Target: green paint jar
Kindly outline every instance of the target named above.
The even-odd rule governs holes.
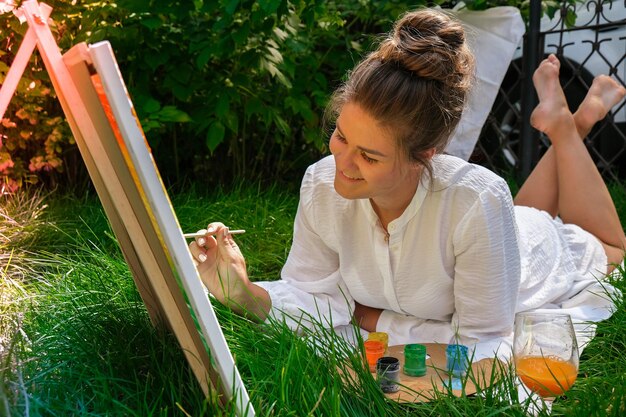
[[[419,344],[407,344],[404,349],[404,365],[403,370],[406,375],[413,376],[422,376],[426,374],[426,346]]]

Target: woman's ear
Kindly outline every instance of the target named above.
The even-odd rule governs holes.
[[[427,150],[423,151],[419,154],[425,161],[429,161],[434,157],[437,152],[436,153],[436,148],[432,148]],[[414,168],[419,171],[421,172],[423,165],[422,163],[414,163]]]
[[[429,160],[433,158],[436,153],[436,148],[432,148],[422,152],[422,156],[426,159]]]

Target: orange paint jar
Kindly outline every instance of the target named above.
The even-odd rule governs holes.
[[[366,359],[368,363],[371,372],[376,372],[376,364],[378,359],[384,356],[385,348],[383,342],[375,340],[368,340],[364,342]]]
[[[388,345],[388,334],[385,332],[370,332],[367,340],[375,340],[383,342],[384,346],[384,350],[387,351]]]

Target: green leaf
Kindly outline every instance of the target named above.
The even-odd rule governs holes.
[[[316,72],[314,75],[314,78],[317,83],[321,88],[321,89],[326,90],[328,85],[326,77],[320,72]]]
[[[226,116],[223,120],[225,121],[227,128],[233,132],[236,136],[238,133],[239,125],[239,121],[236,113],[235,112],[231,112],[226,115]]]
[[[189,115],[183,111],[178,109],[174,106],[164,106],[158,113],[158,120],[165,122],[175,122],[182,123],[192,121]]]
[[[256,97],[252,97],[246,102],[245,107],[245,114],[248,118],[254,114],[260,114],[263,107],[263,103],[260,99]]]
[[[232,0],[228,2],[225,7],[224,10],[228,15],[232,15],[234,14],[239,3],[239,0]]]
[[[275,76],[281,84],[282,84],[289,89],[293,88],[292,87],[292,83],[291,82],[281,71],[277,70],[276,71]]]
[[[232,24],[232,16],[226,15],[227,16],[223,16],[217,20],[215,22],[213,25],[212,30],[216,32],[221,32],[226,28]]]
[[[209,128],[207,134],[205,143],[210,152],[214,152],[217,147],[223,142],[225,135],[225,127],[221,122],[217,121],[212,123]]]
[[[569,9],[568,8],[564,21],[565,19],[565,25],[568,29],[575,26],[576,18],[576,14],[573,10]]]
[[[198,69],[202,69],[208,62],[212,56],[213,54],[213,49],[212,47],[208,47],[203,49],[197,57],[196,60],[196,66]]]
[[[145,121],[141,121],[143,122],[141,123],[144,133],[147,133],[154,130],[157,130],[163,127],[163,124],[157,121],[153,120],[149,120]]]
[[[266,69],[273,77],[277,78],[279,82],[289,89],[293,88],[292,87],[291,81],[280,71],[274,63],[264,58],[260,58],[261,67]]]
[[[244,21],[241,27],[231,33],[231,36],[237,46],[242,46],[246,44],[250,31],[250,26],[248,21]]]
[[[177,66],[170,68],[168,75],[169,76],[183,84],[188,83],[194,71],[190,65],[182,64],[177,65]]]
[[[143,112],[147,114],[157,112],[161,107],[160,103],[156,100],[154,98],[148,97],[142,104],[141,108]]]
[[[166,77],[163,83],[163,86],[170,89],[171,93],[180,101],[187,101],[192,94],[194,90],[195,86],[192,84],[181,84],[170,78]]]
[[[277,64],[281,63],[283,61],[283,57],[279,50],[270,46],[267,47],[268,54],[266,54],[267,59]]]
[[[151,51],[145,54],[144,60],[153,71],[163,64],[167,63],[170,57],[169,53],[165,50],[161,49],[160,51]]]
[[[277,10],[281,3],[281,0],[258,0],[258,3],[263,11],[264,11],[268,14],[276,13]]]
[[[150,17],[142,19],[141,18],[140,24],[152,30],[156,29],[162,26],[163,22],[162,21],[159,17]]]
[[[225,94],[223,94],[218,100],[216,104],[215,110],[215,114],[218,118],[222,118],[228,113],[230,106],[230,101],[229,97]]]
[[[291,129],[284,119],[279,115],[278,114],[274,114],[274,121],[277,126],[280,130],[280,131],[286,135],[290,135],[291,131]]]

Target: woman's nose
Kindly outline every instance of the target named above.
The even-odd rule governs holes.
[[[356,160],[357,153],[354,151],[349,149],[345,149],[340,152],[338,157],[344,168],[352,168],[356,166],[355,160]]]

